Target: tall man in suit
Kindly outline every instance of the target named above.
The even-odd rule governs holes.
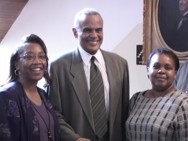
[[[126,60],[116,54],[105,51],[100,48],[103,41],[103,20],[99,12],[92,8],[87,8],[80,11],[75,17],[74,26],[72,30],[75,38],[78,40],[78,44],[75,50],[69,53],[63,55],[55,61],[51,63],[50,71],[52,79],[52,83],[49,89],[49,95],[50,99],[54,106],[57,111],[58,116],[61,129],[61,135],[62,141],[125,141],[125,121],[127,117],[128,112],[129,90],[129,80],[128,65]],[[105,108],[107,124],[107,130],[103,136],[99,137],[96,130],[93,116],[90,95],[89,93],[91,85],[90,84],[90,67],[91,63],[90,60],[92,56],[96,57],[95,64],[98,68],[102,76],[102,80],[104,85]]]

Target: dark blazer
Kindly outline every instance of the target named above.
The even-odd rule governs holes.
[[[173,49],[176,51],[182,52],[187,51],[188,51],[188,14],[187,14],[183,16],[183,20],[184,19],[180,27],[176,30],[175,34],[171,35],[172,36],[175,38],[172,40],[173,43],[171,47]]]
[[[3,87],[0,87],[0,141],[40,141],[40,135],[39,124],[37,120],[36,119],[35,114],[31,105],[31,103],[26,96],[23,87],[21,83],[17,81],[8,84]],[[49,102],[45,97],[44,95],[46,94],[42,89],[38,88],[40,95],[41,96],[46,107],[53,117],[54,119],[55,137],[55,141],[59,141],[59,126],[57,118],[52,106]]]
[[[87,84],[83,66],[83,63],[80,55],[78,49],[74,50],[74,51],[64,55],[55,61],[51,63],[50,71],[52,79],[52,83],[49,89],[49,97],[55,108],[59,113],[57,113],[59,119],[61,131],[62,141],[73,141],[80,136],[91,139],[93,141],[95,140],[94,126],[93,124],[91,107]],[[121,141],[125,140],[125,121],[127,117],[128,110],[129,92],[129,82],[128,65],[126,60],[116,54],[107,52],[102,50],[102,54],[103,54],[106,65],[107,73],[108,78],[110,87],[110,100],[109,123],[109,134],[110,138],[109,141]]]

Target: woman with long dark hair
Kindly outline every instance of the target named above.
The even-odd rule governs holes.
[[[31,35],[26,36],[14,53],[12,55],[10,61],[10,72],[9,79],[9,83],[0,88],[0,110],[1,114],[0,119],[0,141],[59,141],[59,127],[57,119],[54,111],[52,106],[47,98],[45,91],[37,86],[38,81],[44,77],[47,84],[50,83],[50,78],[47,70],[48,68],[48,62],[47,49],[45,44],[41,38],[33,34],[29,34]]]

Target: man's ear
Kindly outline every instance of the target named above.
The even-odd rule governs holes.
[[[78,38],[78,33],[76,28],[72,28],[73,33],[75,38]]]

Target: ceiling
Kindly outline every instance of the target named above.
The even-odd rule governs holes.
[[[28,0],[0,0],[0,43],[4,37],[16,19],[17,18],[24,7]]]

